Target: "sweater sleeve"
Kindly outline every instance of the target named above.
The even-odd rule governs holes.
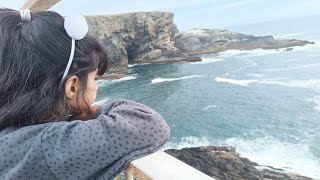
[[[164,119],[156,112],[150,108],[140,103],[129,100],[120,99],[103,105],[97,112],[97,118],[92,120],[53,123],[51,127],[47,129],[46,133],[42,136],[42,147],[49,169],[59,179],[110,179],[119,173],[133,160],[152,153],[158,150],[167,140],[169,136],[170,130]]]

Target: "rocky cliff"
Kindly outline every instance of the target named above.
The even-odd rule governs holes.
[[[103,42],[103,44],[110,54],[112,61],[112,72],[121,72],[126,71],[128,64],[146,62],[151,63],[155,63],[171,61],[190,60],[201,60],[198,58],[193,58],[175,47],[175,43],[171,38],[179,31],[173,21],[173,14],[164,12],[139,12],[137,13],[133,13],[113,15],[87,16],[86,18],[88,21],[90,28],[90,33],[95,36]]]
[[[256,180],[274,179],[281,180],[311,180],[311,178],[292,173],[285,172],[284,170],[271,167],[262,167],[246,158],[240,157],[235,148],[225,147],[208,146],[206,147],[202,147],[186,148],[179,150],[171,149],[164,151],[167,153],[188,164],[214,178],[217,179],[239,180],[241,179],[245,180],[249,179]]]
[[[86,16],[90,27],[90,33],[101,40],[111,57],[112,65],[109,73],[122,73],[127,72],[128,64],[137,63],[157,63],[177,61],[201,61],[200,54],[215,53],[232,49],[246,50],[259,48],[270,49],[275,49],[294,46],[301,46],[310,43],[306,41],[294,40],[276,40],[271,36],[257,37],[250,35],[242,34],[225,30],[195,29],[188,31],[179,33],[177,27],[173,22],[174,14],[166,12],[140,12],[136,13],[132,13],[112,15],[106,15]]]
[[[296,46],[303,46],[311,42],[292,39],[277,40],[270,36],[256,36],[244,34],[239,33],[226,30],[208,29],[194,29],[192,30],[175,34],[173,41],[175,41],[175,45],[177,48],[190,55],[193,54],[203,54],[216,53],[228,50],[250,50],[259,48],[266,49],[276,49],[289,47]]]

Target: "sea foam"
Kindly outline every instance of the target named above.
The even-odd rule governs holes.
[[[277,168],[281,168],[290,172],[295,172],[312,178],[319,179],[320,177],[320,163],[317,159],[311,152],[308,145],[300,143],[296,144],[286,142],[282,142],[271,137],[265,137],[252,140],[248,140],[240,138],[230,138],[225,141],[224,144],[230,146],[234,146],[239,153],[244,157],[248,158],[253,161],[261,165],[270,166]]]
[[[242,86],[248,86],[253,83],[267,84],[270,85],[276,85],[288,87],[305,88],[317,90],[320,90],[320,79],[316,79],[300,80],[286,80],[278,81],[280,80],[267,79],[259,80],[253,79],[241,80],[231,79],[220,77],[216,77],[215,80],[217,82],[228,83],[237,85]]]
[[[192,147],[203,146],[208,146],[213,144],[205,137],[202,137],[200,138],[192,136],[187,136],[189,137],[182,137],[180,141],[181,142],[176,143],[170,142],[166,143],[163,149],[179,149]]]
[[[311,177],[315,179],[320,179],[320,163],[317,159],[311,152],[308,145],[300,143],[297,144],[285,142],[280,141],[272,137],[267,137],[269,136],[253,139],[254,140],[244,139],[239,137],[229,138],[225,140],[216,141],[216,140],[209,139],[206,137],[196,137],[190,136],[186,137],[182,137],[178,143],[168,142],[162,149],[179,149],[192,147],[207,146],[213,145],[218,146],[230,146],[235,147],[237,152],[243,157],[249,158],[250,160],[255,162],[259,164],[259,168],[264,168],[264,166],[271,166],[275,168],[280,168],[293,173],[298,173],[305,176]]]
[[[131,80],[138,78],[135,76],[127,76],[119,79],[111,80],[111,82],[117,82]]]
[[[308,99],[306,100],[314,104],[315,106],[314,105],[314,110],[320,111],[320,95],[316,96],[311,99]]]
[[[286,51],[287,48],[280,48],[276,50],[274,49],[261,49],[261,48],[250,50],[229,50],[222,52],[218,53],[216,58],[218,59],[220,58],[224,59],[225,58],[239,58],[254,57],[270,55],[284,53],[289,53],[299,51],[318,52],[320,52],[320,40],[315,40],[317,41],[312,41],[316,43],[314,44],[308,44],[304,46],[299,46],[291,47],[294,49],[291,51]]]
[[[219,53],[218,54],[218,58],[230,58],[252,57],[268,55],[272,54],[276,54],[286,52],[284,48],[277,50],[271,49],[267,50],[259,48],[258,49],[250,50],[229,50]]]
[[[215,80],[215,81],[220,82],[233,84],[241,86],[247,86],[251,83],[258,82],[257,80],[241,80],[229,79],[220,77],[216,77]]]
[[[152,63],[139,63],[141,64],[138,63],[136,64],[129,64],[128,67],[130,68],[131,67],[143,65],[148,65]]]
[[[192,62],[189,64],[208,64],[217,62],[225,60],[222,58],[216,58],[210,57],[212,58],[208,57],[202,57],[202,61]]]
[[[208,110],[217,108],[217,106],[215,105],[208,105],[201,110],[206,111]]]
[[[197,78],[202,77],[206,77],[202,75],[193,75],[191,76],[186,76],[178,78],[157,78],[152,80],[151,82],[152,84],[166,82],[175,81],[184,79]]]

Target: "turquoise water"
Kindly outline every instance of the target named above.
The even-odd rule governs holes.
[[[131,99],[147,105],[159,112],[166,120],[171,128],[171,137],[165,148],[179,148],[206,145],[228,145],[235,146],[240,154],[262,165],[270,165],[312,177],[320,179],[320,49],[319,43],[303,47],[295,47],[293,51],[273,50],[231,51],[213,55],[205,55],[202,62],[182,62],[154,65],[149,64],[141,65],[130,65],[130,76],[119,80],[111,81],[99,81],[98,101],[102,102],[119,98]]]

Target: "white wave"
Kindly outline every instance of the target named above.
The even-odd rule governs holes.
[[[133,67],[138,65],[140,64],[128,64],[128,68]]]
[[[313,89],[316,90],[320,90],[320,79],[299,80],[290,80],[282,81],[269,79],[259,80],[252,79],[246,80],[239,80],[224,78],[220,77],[216,77],[215,80],[215,81],[220,82],[233,84],[241,86],[247,86],[252,83],[257,83],[273,85],[278,85],[288,87],[307,88]]]
[[[110,84],[111,83],[125,81],[130,80],[138,78],[134,76],[127,76],[119,79],[109,80],[97,80],[96,82],[99,87],[106,86]]]
[[[192,62],[189,64],[208,64],[217,62],[225,60],[222,58],[216,58],[202,57],[202,61]]]
[[[246,74],[247,76],[258,77],[263,77],[265,75],[261,74],[256,74],[252,73],[250,74]]]
[[[320,54],[311,54],[306,56],[310,57],[319,57],[320,55]]]
[[[311,41],[315,43],[316,44],[308,44],[304,46],[297,46],[293,47],[294,50],[292,51],[306,51],[310,52],[319,53],[320,51],[320,40],[314,40],[316,41]]]
[[[201,110],[206,111],[207,111],[207,110],[216,108],[218,106],[214,105],[208,105]]]
[[[166,82],[171,81],[175,81],[184,79],[197,78],[202,77],[206,77],[202,75],[191,75],[193,76],[188,76],[177,78],[157,78],[152,80],[151,82],[152,84]]]
[[[196,138],[198,137],[196,137],[190,136],[181,138],[180,143],[175,143],[169,142],[165,144],[164,149],[179,149],[191,147],[203,146],[207,146],[212,145],[206,137]]]
[[[287,48],[282,48],[278,50],[270,49],[265,49],[257,48],[259,49],[249,50],[229,50],[219,53],[218,52],[218,57],[224,58],[237,57],[252,57],[268,55],[272,54],[276,54],[285,52],[287,51],[283,51]]]
[[[274,68],[266,69],[263,71],[269,72],[273,72],[288,71],[298,70],[303,69],[312,68],[320,66],[320,63],[314,63],[310,64],[305,64],[301,65],[293,66],[282,68]]]
[[[317,90],[320,90],[320,79],[310,79],[308,80],[294,80],[282,81],[278,81],[266,80],[258,81],[258,83],[274,85],[278,85],[287,87],[291,87],[306,88]]]
[[[96,80],[97,85],[100,87],[106,86],[110,84],[112,82],[109,80]]]
[[[99,85],[105,82],[107,80],[103,80],[99,79],[100,80],[96,80],[96,83]]]
[[[92,105],[100,105],[110,100],[111,99],[107,97],[105,98],[104,98],[93,103],[95,104]]]
[[[320,96],[316,96],[311,99],[306,100],[308,101],[315,104],[314,109],[318,111],[320,111]]]
[[[287,48],[271,49],[261,49],[261,48],[250,50],[229,50],[216,54],[218,55],[217,58],[242,58],[253,57],[269,55],[284,53],[289,53],[299,51],[318,52],[320,51],[320,41],[312,41],[316,43],[314,44],[310,44],[303,46],[294,46],[292,51],[286,51]]]
[[[134,76],[127,76],[119,79],[111,80],[111,82],[117,82],[131,80],[138,78]]]
[[[318,159],[312,154],[307,144],[297,144],[282,142],[270,137],[266,137],[262,138],[258,138],[254,140],[247,140],[240,138],[230,138],[225,141],[224,144],[230,146],[234,146],[239,153],[244,157],[248,158],[252,161],[256,162],[261,165],[270,166],[277,168],[281,168],[288,171],[293,172],[299,173],[299,174],[318,179],[320,178],[320,163]]]
[[[248,53],[246,52],[248,51],[236,50],[229,50],[222,52],[218,53],[218,57],[225,58],[233,57],[238,56],[244,54]]]
[[[247,86],[251,83],[258,82],[257,80],[241,80],[229,79],[220,77],[216,77],[215,79],[216,80],[214,81],[227,83],[234,84],[241,86]]]
[[[137,63],[135,64],[129,64],[128,66],[129,68],[132,67],[140,65],[148,65],[152,63]]]

